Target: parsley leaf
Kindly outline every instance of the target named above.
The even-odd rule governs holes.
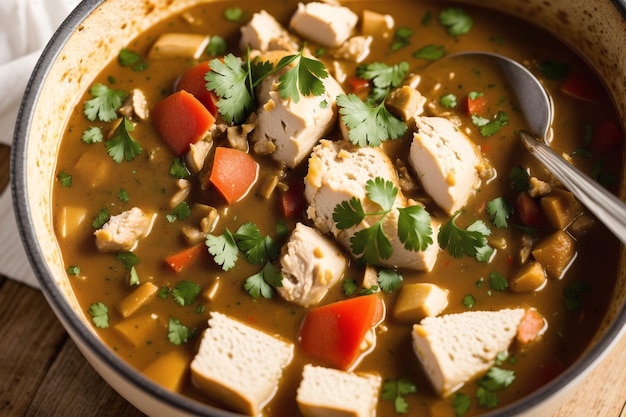
[[[439,15],[439,21],[446,29],[449,35],[456,37],[457,36],[467,34],[471,29],[473,25],[473,20],[463,9],[456,7],[450,7],[443,10]]]
[[[277,258],[279,251],[279,247],[277,243],[268,236],[262,236],[257,226],[253,222],[243,223],[233,235],[238,247],[244,254],[249,263],[254,264],[263,264],[272,259]]]
[[[103,302],[98,302],[91,305],[88,310],[88,313],[91,317],[92,321],[96,327],[104,329],[109,327],[109,323],[108,308]]]
[[[110,89],[105,85],[100,83],[96,83],[89,89],[89,93],[94,97],[84,103],[84,113],[88,120],[93,121],[98,119],[104,122],[111,122],[117,118],[117,110],[122,106],[124,99],[128,96],[125,91]]]
[[[168,323],[168,339],[172,344],[176,345],[180,345],[185,343],[189,340],[190,336],[190,331],[186,326],[181,323],[179,319],[170,316]]]
[[[178,305],[182,307],[191,305],[195,300],[200,293],[201,287],[196,283],[192,281],[188,280],[183,280],[178,283],[171,293],[175,301]]]
[[[121,163],[123,159],[130,161],[142,152],[140,145],[131,137],[129,132],[133,132],[134,128],[133,124],[124,117],[115,130],[111,138],[105,142],[105,145],[108,153],[116,163]]]
[[[458,259],[464,255],[476,257],[480,261],[489,261],[485,257],[494,251],[488,244],[487,239],[491,232],[482,221],[478,220],[473,223],[465,230],[458,228],[455,223],[456,218],[460,215],[461,211],[457,211],[448,222],[441,227],[438,237],[438,241],[441,248],[447,248],[449,253]]]
[[[233,268],[237,260],[239,251],[233,236],[227,228],[223,235],[218,236],[207,234],[205,243],[208,248],[209,253],[214,256],[214,261],[221,266],[224,271],[227,271]]]
[[[342,94],[337,97],[337,104],[343,121],[349,129],[348,136],[352,143],[361,147],[369,146],[374,147],[379,145],[384,141],[389,139],[393,140],[402,137],[406,132],[407,128],[406,124],[391,114],[386,108],[383,100],[377,105],[370,105],[365,103],[355,94]]]
[[[487,211],[490,216],[490,220],[496,227],[501,228],[507,228],[507,220],[513,212],[513,207],[505,197],[499,197],[492,200],[487,203]]]
[[[384,400],[393,401],[396,413],[403,414],[408,413],[408,404],[404,397],[410,394],[417,392],[416,386],[410,381],[406,379],[401,378],[397,379],[386,379],[383,385],[381,396]]]
[[[258,273],[246,279],[244,283],[244,288],[255,300],[262,296],[267,299],[273,298],[274,292],[273,287],[278,287],[282,286],[282,276],[279,269],[269,262],[267,262],[262,270]]]
[[[82,135],[81,139],[84,143],[89,144],[99,143],[103,141],[104,137],[103,136],[102,129],[99,127],[89,127]]]
[[[386,292],[392,292],[400,287],[402,283],[403,279],[402,275],[397,272],[397,271],[389,269],[381,269],[378,273],[378,278],[377,280],[379,284],[381,289]]]

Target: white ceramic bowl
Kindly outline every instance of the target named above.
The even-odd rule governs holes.
[[[46,48],[28,84],[18,119],[12,151],[12,183],[15,209],[24,244],[45,296],[60,320],[87,359],[110,385],[141,411],[151,416],[199,415],[204,416],[237,416],[199,403],[163,389],[143,377],[105,347],[84,320],[67,279],[52,223],[51,196],[56,154],[71,110],[105,64],[112,60],[127,42],[152,24],[197,2],[211,0],[85,0],[73,12],[56,33]],[[626,0],[463,0],[467,3],[477,4],[521,16],[552,32],[585,57],[605,82],[613,98],[623,126],[626,109]],[[626,329],[626,263],[622,247],[622,263],[617,284],[608,314],[598,335],[583,357],[560,376],[540,390],[518,402],[487,414],[491,416],[549,416],[562,404],[590,370],[594,368]],[[622,171],[621,197],[626,196],[625,176]]]

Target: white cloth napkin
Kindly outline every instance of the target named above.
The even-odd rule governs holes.
[[[18,109],[29,77],[44,47],[57,28],[79,2],[78,0],[0,0],[0,143],[11,144]],[[37,283],[20,240],[12,207],[11,192],[8,186],[0,195],[0,274],[36,287]]]

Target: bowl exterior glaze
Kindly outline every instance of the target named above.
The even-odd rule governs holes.
[[[12,187],[15,209],[22,238],[43,292],[58,317],[83,354],[102,377],[117,391],[136,407],[150,416],[186,416],[195,415],[219,417],[238,416],[193,401],[163,389],[141,376],[101,343],[91,328],[72,293],[53,228],[51,194],[55,173],[56,154],[71,110],[102,68],[117,56],[119,50],[149,26],[193,4],[212,0],[84,0],[67,19],[47,46],[28,84],[18,118],[12,150]],[[466,3],[489,7],[519,16],[547,29],[583,56],[603,79],[615,103],[623,129],[626,113],[626,0],[461,0]],[[617,286],[604,324],[585,356],[553,382],[519,402],[488,414],[486,416],[549,416],[563,403],[582,379],[593,369],[626,330],[626,268],[625,255],[623,247]],[[622,171],[620,196],[626,198],[626,177]],[[360,0],[345,0],[346,4]]]

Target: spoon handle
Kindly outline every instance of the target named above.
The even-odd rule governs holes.
[[[543,163],[547,169],[571,191],[577,199],[591,211],[610,230],[615,234],[623,244],[626,244],[626,203],[618,198],[578,169],[567,162],[546,144],[525,132],[520,132],[520,136],[523,143],[533,156]]]

